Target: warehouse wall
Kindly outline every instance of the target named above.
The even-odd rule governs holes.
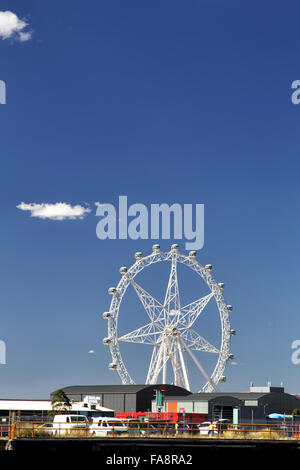
[[[125,412],[138,411],[136,410],[137,406],[136,403],[137,403],[137,399],[136,394],[125,394],[125,403],[124,412]]]
[[[153,385],[141,390],[137,394],[137,411],[151,411],[152,406],[152,402],[155,398],[156,394],[156,390],[162,385]],[[165,397],[172,396],[186,396],[190,394],[190,392],[180,387],[172,385],[166,384],[164,394]]]
[[[103,404],[102,406],[118,411],[123,411],[124,409],[124,402],[125,396],[123,393],[119,394],[107,393],[108,394],[103,394]]]
[[[284,393],[269,393],[259,399],[259,406],[265,406],[265,410],[266,414],[269,414],[275,412],[289,414],[291,414],[294,408],[300,408],[300,400],[296,397],[292,395]]]

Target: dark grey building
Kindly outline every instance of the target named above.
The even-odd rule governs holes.
[[[86,396],[95,396],[99,397],[101,406],[106,407],[121,412],[151,411],[151,403],[156,395],[156,391],[162,387],[165,389],[164,394],[165,396],[174,395],[182,397],[192,393],[180,387],[172,385],[161,385],[157,384],[157,385],[82,385],[62,387],[62,389],[69,399],[75,401],[83,401]]]
[[[183,410],[187,413],[198,413],[207,415],[209,420],[224,418],[232,420],[235,409],[241,418],[248,419],[252,416],[259,419],[271,413],[291,414],[294,408],[300,408],[300,399],[294,395],[286,394],[283,388],[279,387],[251,387],[249,392],[231,392],[209,393],[197,393],[184,396],[166,396],[162,411],[175,411],[179,412]],[[154,400],[152,403],[152,412],[158,411]]]

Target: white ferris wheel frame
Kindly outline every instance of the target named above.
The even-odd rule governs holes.
[[[103,339],[103,343],[109,346],[112,361],[109,365],[109,369],[117,371],[123,384],[135,384],[123,361],[119,346],[120,341],[153,344],[153,351],[147,376],[146,384],[155,384],[162,373],[162,383],[166,383],[167,363],[170,359],[174,374],[174,384],[190,390],[190,386],[186,361],[183,352],[187,352],[207,382],[199,392],[207,392],[218,391],[217,384],[226,380],[224,373],[227,361],[234,358],[230,351],[231,336],[235,334],[235,330],[231,330],[229,313],[232,309],[231,305],[226,304],[222,291],[224,284],[216,282],[211,273],[211,265],[202,266],[195,258],[197,252],[191,252],[187,255],[179,253],[177,245],[172,245],[170,252],[161,252],[159,245],[154,245],[152,254],[144,257],[140,251],[135,254],[136,262],[129,268],[120,268],[122,277],[116,288],[110,288],[109,293],[113,295],[109,310],[102,315],[108,322],[108,337]],[[148,324],[125,335],[118,337],[118,319],[120,306],[124,295],[129,285],[133,286],[150,320]],[[134,281],[135,277],[144,269],[155,263],[166,261],[171,262],[171,270],[165,300],[163,305]],[[200,276],[207,285],[210,290],[209,294],[184,307],[180,307],[180,301],[177,277],[177,263],[187,266]],[[219,312],[221,324],[221,345],[219,349],[209,343],[196,332],[191,327],[211,298],[215,299]],[[215,353],[218,357],[215,367],[210,377],[191,350],[197,350]]]

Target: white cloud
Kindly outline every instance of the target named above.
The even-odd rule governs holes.
[[[22,42],[30,40],[33,33],[29,32],[25,32],[24,29],[29,25],[25,21],[21,20],[16,14],[10,11],[0,11],[0,36],[2,39],[15,38]]]
[[[238,365],[238,362],[233,361],[232,360],[231,365],[234,366]]]
[[[90,354],[94,354],[96,352],[93,350],[89,350],[88,353]]]
[[[30,211],[32,217],[36,217],[44,219],[60,220],[71,219],[82,219],[87,213],[91,212],[91,209],[78,205],[71,206],[71,205],[63,202],[59,202],[54,204],[48,203],[44,203],[40,204],[32,203],[27,204],[27,203],[22,202],[16,206],[19,209],[25,211]]]
[[[31,39],[32,35],[32,31],[28,31],[30,32],[20,32],[19,35],[19,39],[21,42],[25,42]]]

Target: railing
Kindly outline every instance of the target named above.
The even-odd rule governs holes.
[[[9,438],[10,436],[10,430],[11,428],[9,424],[8,423],[4,424],[0,424],[0,437],[1,439],[5,438]]]
[[[300,424],[275,423],[277,424],[269,423],[260,424],[252,423],[244,423],[236,425],[232,424],[226,425],[227,429],[223,429],[223,425],[221,423],[217,423],[214,437],[222,438],[239,439],[300,439]]]
[[[40,422],[16,421],[11,427],[10,438],[21,438],[19,437],[27,438],[41,438],[64,437],[74,437],[83,438],[90,437],[90,427],[88,423],[84,424],[85,425],[79,427],[78,423],[59,423],[53,424],[53,422]]]
[[[199,427],[199,425],[194,423],[164,423],[156,421],[150,422],[125,422],[126,429],[114,425],[108,428],[93,426],[89,423],[80,428],[72,427],[66,423],[41,422],[28,422],[16,421],[13,425],[6,424],[0,425],[0,438],[54,438],[58,437],[87,438],[93,438],[110,437],[115,438],[122,437],[126,438],[135,437],[183,438],[181,437],[197,438],[232,439],[295,439],[300,440],[300,424],[287,424],[283,423],[279,424],[267,423],[263,424],[249,423],[238,424],[226,423],[218,423],[214,426]],[[77,425],[72,423],[71,426]]]

